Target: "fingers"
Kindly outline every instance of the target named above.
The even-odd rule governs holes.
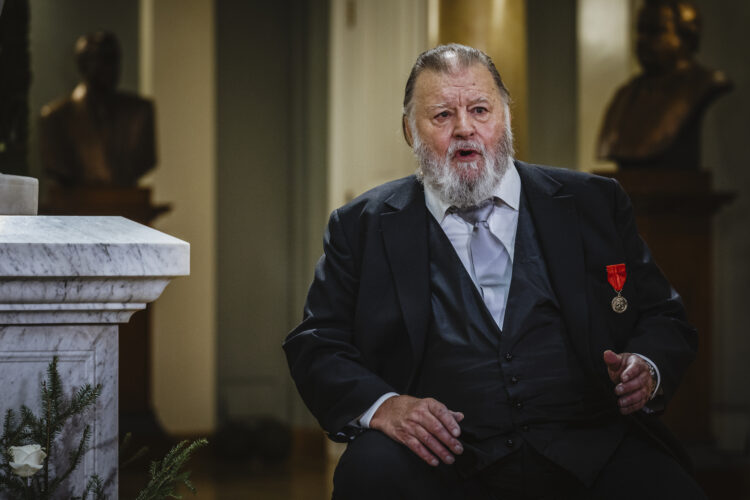
[[[463,448],[460,442],[456,439],[460,434],[460,429],[455,414],[457,413],[463,418],[462,413],[449,411],[443,404],[433,399],[426,399],[426,411],[417,415],[421,418],[416,422],[429,432],[430,438],[438,440],[441,445],[439,450],[422,440],[430,449],[442,451],[444,445],[451,449],[454,453],[459,454],[463,452]],[[446,461],[444,455],[438,454],[445,463],[452,463],[454,460]]]
[[[615,387],[615,393],[619,396],[618,401],[621,413],[626,414],[632,413],[641,409],[648,403],[653,388],[650,373],[642,367],[629,367],[627,381],[619,384]],[[621,379],[626,380],[624,371]]]
[[[618,404],[620,407],[620,412],[624,415],[636,412],[642,409],[647,404],[649,397],[647,391],[641,390],[624,397],[618,398]]]
[[[427,399],[427,404],[431,414],[439,419],[441,426],[448,430],[452,436],[457,437],[460,435],[460,429],[456,415],[461,415],[461,420],[464,416],[459,412],[454,412],[447,409],[443,404],[431,399]]]
[[[607,365],[608,369],[612,371],[618,371],[622,365],[623,357],[621,354],[614,353],[612,350],[606,350],[603,354],[604,361]]]
[[[640,357],[627,352],[618,354],[610,350],[606,350],[603,354],[603,358],[607,366],[610,379],[616,384],[615,391],[618,397],[618,405],[622,414],[629,414],[641,410],[649,401],[653,388],[653,381],[645,361]]]
[[[420,399],[409,396],[395,396],[385,401],[380,407],[371,421],[371,427],[380,430],[393,439],[405,445],[429,465],[438,466],[440,460],[447,464],[451,464],[455,462],[454,454],[460,454],[464,451],[461,443],[456,439],[460,434],[460,428],[458,424],[463,418],[463,414],[449,410],[441,403],[431,398]]]
[[[608,366],[608,368],[615,370],[619,369],[619,366],[623,358],[623,356],[612,351],[608,349],[603,354],[603,358],[605,362]]]
[[[404,444],[424,461],[434,467],[438,466],[439,462],[435,455],[442,456],[445,458],[447,452],[444,449],[442,454],[439,449],[433,450],[435,454],[428,449],[419,438],[414,435],[408,434],[400,441]],[[423,428],[424,434],[428,434]]]
[[[634,378],[630,379],[629,381],[618,384],[615,388],[616,395],[626,395],[637,391],[643,388],[645,388],[650,395],[651,378],[648,371],[644,371]]]
[[[415,428],[415,434],[420,443],[430,451],[432,455],[439,457],[445,464],[451,464],[455,462],[455,459],[452,453],[444,447],[440,440],[437,439],[434,433],[418,425]],[[432,457],[429,463],[434,466],[438,465],[437,461]]]
[[[608,370],[608,374],[611,380],[616,383],[619,381],[620,372],[623,368],[625,356],[621,354],[617,354],[610,350],[606,350],[603,354],[603,359],[606,365]]]

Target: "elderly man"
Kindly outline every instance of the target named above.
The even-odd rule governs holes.
[[[418,161],[417,175],[379,186],[332,213],[302,322],[284,343],[292,375],[304,400],[332,439],[349,442],[334,475],[334,499],[439,498],[498,499],[519,498],[705,498],[683,467],[684,455],[654,416],[670,398],[696,350],[696,333],[686,321],[681,300],[661,274],[636,231],[629,199],[614,180],[566,170],[540,167],[513,160],[508,93],[491,59],[476,49],[452,43],[420,54],[405,85],[403,129]]]

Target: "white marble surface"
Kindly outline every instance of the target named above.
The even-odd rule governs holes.
[[[189,243],[120,217],[0,216],[0,416],[8,409],[26,405],[39,412],[38,391],[48,363],[56,354],[60,361],[60,372],[68,394],[85,383],[103,384],[103,394],[94,412],[67,428],[60,437],[61,461],[74,446],[86,421],[93,425],[92,446],[80,468],[66,482],[63,490],[79,495],[89,475],[96,473],[107,481],[107,497],[117,499],[118,401],[118,333],[116,323],[126,323],[132,314],[157,299],[172,278],[189,274]]]
[[[64,430],[59,441],[61,452],[53,465],[61,468],[68,452],[75,447],[86,421],[92,424],[91,449],[86,455],[82,465],[66,482],[62,491],[80,495],[88,477],[95,473],[107,481],[107,497],[117,499],[117,452],[118,448],[117,409],[118,336],[116,323],[126,323],[133,313],[157,299],[172,278],[188,274],[190,270],[190,244],[121,217],[0,216],[0,416],[8,409],[26,405],[39,414],[39,385],[53,356],[58,356],[60,372],[68,395],[85,383],[102,384],[103,392],[96,409]]]
[[[127,322],[132,314],[158,298],[173,277],[189,274],[189,257],[190,247],[188,243],[122,217],[102,216],[0,216],[0,324],[90,324]]]
[[[36,178],[12,175],[8,175],[0,173],[0,214],[5,215],[36,215],[38,208],[38,181]]]
[[[122,217],[108,216],[0,216],[0,279],[11,277],[162,276],[171,277],[189,274],[189,244],[183,241]]]
[[[117,374],[118,358],[117,325],[71,325],[66,326],[0,326],[0,414],[4,416],[7,409],[19,410],[22,405],[27,405],[38,417],[41,412],[39,390],[41,383],[46,377],[47,367],[54,355],[58,355],[58,370],[62,378],[65,394],[68,399],[83,384],[102,384],[102,393],[95,407],[81,419],[71,420],[57,441],[57,451],[51,465],[58,470],[65,470],[68,451],[78,444],[84,425],[89,422],[92,431],[89,451],[85,455],[82,463],[61,487],[60,491],[80,495],[87,480],[95,472],[106,482],[107,498],[117,498],[118,428]],[[68,494],[58,495],[54,498],[69,498]]]

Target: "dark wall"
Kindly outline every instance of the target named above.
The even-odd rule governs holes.
[[[0,76],[0,148],[0,172],[7,174],[15,174],[24,175],[28,173],[28,96],[30,84],[30,63],[28,43],[29,23],[29,7],[28,0],[10,0],[4,3],[0,0]]]
[[[527,9],[529,144],[529,158],[531,162],[577,169],[577,83],[576,48],[576,0],[527,0]]]
[[[716,278],[714,345],[714,363],[716,370],[714,398],[720,413],[733,414],[744,422],[745,446],[750,446],[750,393],[745,384],[750,377],[750,365],[746,362],[750,354],[750,338],[747,334],[747,285],[750,281],[750,151],[747,144],[750,133],[750,66],[747,61],[750,50],[750,38],[747,33],[750,16],[750,2],[718,2],[707,0],[697,0],[703,19],[703,33],[699,58],[705,65],[724,71],[734,83],[735,90],[715,103],[707,113],[703,134],[703,163],[714,175],[714,186],[719,189],[733,191],[738,195],[734,202],[720,212],[716,219],[714,272]]]
[[[324,180],[325,154],[319,143],[325,144],[326,87],[313,83],[326,75],[325,65],[314,64],[311,54],[324,57],[327,40],[315,23],[326,22],[325,3],[286,0],[274,2],[216,2],[217,70],[217,183],[218,381],[219,420],[264,414],[290,420],[295,402],[290,396],[290,382],[280,343],[302,311],[292,312],[299,293],[298,275],[312,276],[309,269],[299,272],[306,264],[307,230],[313,222],[318,235],[321,223],[313,206],[326,197],[309,194]]]

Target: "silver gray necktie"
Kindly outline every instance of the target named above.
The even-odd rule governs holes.
[[[509,254],[499,239],[492,234],[487,221],[494,208],[494,203],[489,200],[481,205],[456,211],[459,216],[474,226],[470,242],[471,260],[475,277],[485,303],[498,325],[502,328],[510,282],[512,270],[512,265]]]

